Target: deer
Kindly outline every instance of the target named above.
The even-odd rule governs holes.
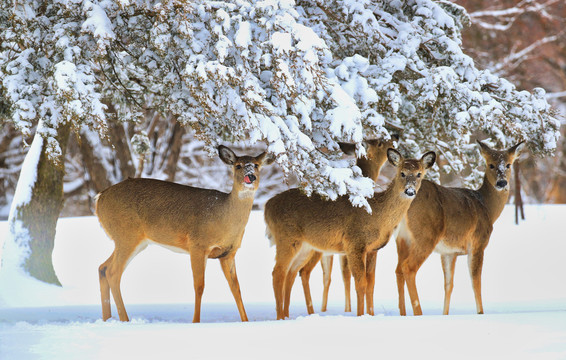
[[[366,296],[374,296],[367,291],[367,264],[366,260],[368,253],[377,251],[386,245],[394,229],[402,219],[416,195],[426,171],[434,164],[436,157],[435,152],[428,152],[422,156],[420,160],[406,159],[396,150],[389,148],[387,152],[388,161],[398,169],[394,178],[383,192],[375,193],[368,201],[372,211],[370,215],[365,208],[354,207],[345,196],[333,201],[327,201],[319,195],[313,194],[307,202],[302,199],[306,196],[298,189],[290,189],[271,198],[265,205],[264,216],[266,224],[266,234],[272,245],[276,246],[275,263],[272,274],[277,316],[277,320],[289,317],[290,293],[298,271],[302,268],[314,252],[346,254],[349,267],[353,275],[357,297],[357,316],[364,315],[364,301]],[[368,304],[373,303],[373,299],[368,299]]]
[[[313,315],[314,311],[309,283],[310,275],[316,264],[320,261],[323,272],[323,294],[321,310],[323,312],[327,311],[328,296],[331,279],[331,275],[333,263],[333,254],[324,255],[320,252],[314,252],[305,265],[298,271],[301,278],[308,313]],[[387,149],[394,146],[394,142],[399,140],[398,134],[393,134],[389,140],[371,139],[364,141],[367,149],[366,155],[357,159],[356,164],[361,170],[364,177],[370,178],[375,182],[379,175],[381,168],[387,160]],[[340,262],[345,292],[345,312],[351,312],[351,299],[350,295],[351,279],[351,273],[348,266],[346,255],[340,255]],[[378,253],[369,253],[367,261],[368,275],[368,292],[373,292],[373,287],[375,276],[375,258]],[[340,149],[347,155],[355,155],[355,144],[345,143],[339,142]],[[368,303],[368,312],[373,315],[373,306]],[[308,197],[304,196],[301,201],[310,201]]]
[[[120,290],[121,277],[128,263],[151,243],[157,244],[177,252],[189,254],[194,282],[195,298],[193,323],[200,322],[201,301],[204,289],[206,259],[218,259],[237,305],[241,321],[248,320],[243,304],[235,266],[235,255],[241,243],[259,182],[261,166],[273,163],[274,157],[265,152],[257,156],[238,156],[228,147],[221,145],[217,148],[221,160],[233,169],[233,185],[230,194],[210,189],[198,188],[170,182],[144,178],[130,178],[108,188],[96,196],[95,213],[102,227],[110,239],[114,241],[115,247],[111,255],[99,268],[99,275],[102,309],[102,317],[104,321],[111,317],[110,290],[121,321],[129,321]]]
[[[523,141],[505,150],[495,150],[479,140],[480,152],[487,165],[482,186],[477,190],[446,187],[424,180],[417,195],[400,225],[399,233],[396,239],[398,258],[398,263],[395,271],[398,289],[400,315],[406,315],[404,286],[406,282],[414,315],[422,315],[416,284],[416,275],[419,268],[433,251],[440,254],[444,277],[444,301],[443,314],[448,315],[451,295],[453,288],[453,278],[457,256],[468,255],[468,264],[478,314],[484,314],[481,295],[481,277],[484,253],[492,232],[493,225],[501,213],[509,197],[509,185],[511,173],[511,166],[516,158]]]

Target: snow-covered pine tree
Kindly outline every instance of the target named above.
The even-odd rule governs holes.
[[[34,1],[18,3],[2,0],[0,7],[1,34],[0,55],[0,77],[4,102],[15,127],[28,138],[36,128],[32,145],[24,162],[10,211],[9,222],[10,232],[4,247],[12,262],[3,262],[2,267],[9,271],[21,271],[47,283],[59,284],[52,263],[51,256],[54,245],[55,227],[63,201],[63,161],[71,128],[79,128],[83,125],[101,129],[104,118],[104,109],[95,76],[96,57],[92,56],[97,47],[93,37],[83,36],[81,28],[88,19],[89,7],[71,3]]]
[[[199,137],[207,143],[210,152],[221,141],[265,142],[286,175],[294,175],[306,192],[317,192],[332,199],[347,194],[354,205],[367,206],[366,197],[373,193],[373,183],[348,163],[338,161],[338,141],[356,142],[359,156],[365,151],[360,144],[364,137],[389,137],[388,125],[404,129],[402,141],[408,156],[435,149],[446,164],[441,170],[460,173],[469,166],[468,183],[480,179],[479,156],[471,137],[482,131],[500,146],[526,139],[532,151],[545,156],[555,151],[559,125],[540,88],[531,93],[517,90],[511,83],[475,66],[471,58],[462,53],[460,30],[469,20],[464,9],[449,2],[428,0],[232,1],[55,1],[16,3],[3,0],[0,9],[3,21],[0,78],[14,124],[25,133],[41,118],[46,130],[39,132],[55,156],[60,148],[53,130],[68,122],[77,130],[83,123],[102,132],[105,115],[101,98],[114,107],[117,120],[139,122],[149,110],[177,118],[179,122],[196,130]]]

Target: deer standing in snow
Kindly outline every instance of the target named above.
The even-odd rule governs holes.
[[[398,264],[396,270],[400,315],[406,315],[404,285],[407,284],[414,315],[423,315],[419,300],[415,280],[418,269],[433,251],[440,253],[445,282],[444,315],[448,314],[451,294],[453,289],[453,278],[456,260],[458,255],[468,255],[468,264],[476,303],[477,313],[483,314],[481,295],[481,276],[484,252],[490,238],[494,223],[500,215],[509,196],[509,184],[511,173],[511,167],[517,155],[520,143],[506,150],[498,151],[478,141],[482,155],[487,165],[482,186],[477,190],[444,187],[425,180],[401,224],[397,238]]]
[[[364,301],[367,293],[366,260],[368,252],[374,252],[386,245],[393,231],[408,209],[420,186],[424,174],[434,164],[436,157],[435,152],[427,152],[420,160],[404,159],[397,150],[388,149],[387,154],[389,162],[397,168],[397,174],[384,192],[376,193],[368,201],[373,211],[370,215],[365,209],[353,206],[346,197],[340,197],[335,201],[327,201],[316,195],[311,196],[307,202],[302,199],[305,195],[299,189],[292,189],[279,194],[269,200],[266,204],[264,213],[266,224],[266,233],[272,243],[276,245],[276,263],[273,270],[273,285],[276,302],[277,319],[283,319],[289,315],[290,292],[297,273],[311,256],[314,251],[325,253],[338,253],[347,255],[350,270],[353,274],[357,296],[357,315],[364,315]]]
[[[189,254],[193,274],[195,294],[195,306],[193,322],[200,322],[201,300],[204,288],[206,258],[218,258],[235,300],[242,320],[247,322],[247,317],[242,301],[235,266],[235,254],[241,243],[247,221],[253,204],[254,196],[259,184],[259,175],[261,166],[272,162],[273,158],[265,152],[256,157],[248,156],[237,157],[232,150],[224,146],[218,146],[220,159],[233,168],[233,187],[229,194],[218,191],[187,186],[170,182],[142,178],[128,179],[110,187],[99,194],[96,199],[96,214],[102,227],[115,244],[115,249],[111,255],[99,268],[99,274],[103,321],[111,317],[110,292],[111,290],[121,321],[129,321],[120,291],[120,282],[122,274],[129,262],[150,243],[156,243],[172,250]]]
[[[323,312],[327,311],[328,296],[331,279],[331,275],[333,262],[333,255],[319,252],[313,252],[313,254],[304,266],[300,269],[299,274],[301,278],[308,313],[313,315],[314,311],[310,290],[309,281],[311,272],[320,260],[323,273],[323,296],[321,310]],[[387,160],[387,149],[393,146],[395,141],[399,140],[399,135],[393,135],[391,139],[386,141],[377,139],[366,140],[367,153],[365,157],[358,158],[355,163],[361,170],[363,176],[370,178],[375,182],[379,175],[381,168]],[[348,266],[347,257],[344,255],[340,255],[340,262],[345,292],[345,312],[351,312],[351,306],[350,287],[351,285],[351,272]],[[375,278],[375,269],[377,252],[370,252],[367,256],[366,263],[368,283],[367,288],[368,293],[373,293]],[[339,143],[341,150],[348,155],[355,155],[355,144]],[[373,315],[373,304],[368,303],[368,313]],[[301,201],[312,201],[305,195]]]

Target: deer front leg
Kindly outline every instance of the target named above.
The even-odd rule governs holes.
[[[366,279],[367,283],[366,294],[366,300],[367,314],[374,316],[374,303],[373,298],[375,282],[376,260],[377,255],[377,251],[372,251],[366,254]]]
[[[484,257],[483,249],[482,249],[468,255],[468,262],[470,274],[472,280],[472,284],[475,297],[476,307],[478,314],[484,314],[481,293],[481,278],[483,262],[483,255]]]
[[[405,297],[405,293],[404,289],[405,283],[405,279],[400,264],[398,264],[395,273],[396,271],[396,276],[398,292],[398,303],[399,311],[401,316],[406,316]]]
[[[395,271],[396,275],[397,284],[398,292],[398,299],[399,303],[398,305],[401,316],[406,316],[405,293],[405,279],[403,271],[403,265],[405,262],[408,255],[408,248],[405,242],[402,238],[398,238],[397,241],[398,263]]]
[[[414,315],[422,315],[422,308],[421,308],[418,294],[416,284],[416,275],[418,270],[428,256],[428,254],[423,254],[417,255],[413,254],[405,260],[402,266],[402,270],[409,294]]]
[[[219,259],[222,270],[229,284],[232,293],[236,302],[239,313],[242,321],[249,321],[242,301],[240,288],[235,267],[235,252],[224,257]]]
[[[342,275],[343,279],[345,295],[345,312],[351,312],[351,296],[350,292],[351,284],[351,272],[349,267],[348,262],[347,256],[343,255],[340,255],[340,262]]]
[[[349,266],[354,278],[355,285],[357,296],[357,315],[360,316],[364,314],[364,304],[367,284],[366,279],[366,257],[363,251],[355,251],[347,253]]]
[[[445,293],[443,314],[448,315],[449,311],[450,301],[453,288],[453,280],[456,261],[457,258],[455,254],[441,254],[441,260],[444,276],[444,283]]]
[[[206,265],[207,255],[204,251],[198,250],[194,250],[190,253],[191,269],[192,267],[195,296],[195,301],[194,310],[193,323],[200,323],[201,302],[204,289],[205,281],[205,269]]]

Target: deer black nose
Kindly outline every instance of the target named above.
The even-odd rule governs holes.
[[[407,188],[409,189],[405,189],[405,194],[410,197],[412,197],[416,195],[416,193],[415,189],[411,188]]]
[[[508,182],[505,180],[499,180],[496,182],[496,186],[499,188],[503,188],[507,186]]]

